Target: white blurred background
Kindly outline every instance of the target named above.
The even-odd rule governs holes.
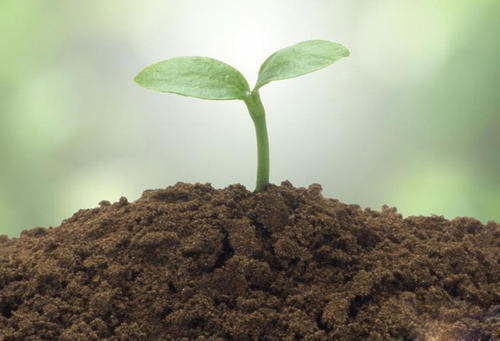
[[[131,79],[146,65],[175,56],[198,55],[220,59],[239,69],[253,86],[260,65],[272,52],[303,40],[324,39],[340,42],[350,49],[352,55],[323,70],[297,79],[270,83],[260,91],[266,109],[271,149],[271,182],[278,184],[288,178],[296,187],[320,182],[324,196],[377,209],[383,204],[395,206],[405,215],[473,216],[483,221],[500,220],[500,39],[500,3],[496,0],[422,0],[375,0],[255,1],[213,0],[209,2],[189,0],[105,1],[3,1],[0,6],[0,234],[18,235],[21,230],[38,226],[55,226],[78,209],[93,207],[102,199],[114,201],[123,195],[135,201],[145,189],[166,187],[177,182],[211,182],[217,189],[238,182],[253,190],[256,170],[256,146],[253,124],[242,101],[207,101],[148,91],[136,85]]]

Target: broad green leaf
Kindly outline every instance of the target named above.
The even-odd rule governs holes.
[[[220,61],[211,58],[203,57],[178,57],[162,61],[147,67],[135,77],[135,81],[140,85],[146,88],[155,90],[204,99],[220,100],[241,99],[247,96],[250,92],[248,83],[241,73],[229,65]]]
[[[278,51],[273,54],[261,65],[257,82],[255,88],[258,89],[269,82],[277,80],[282,80],[296,77],[319,70],[350,54],[349,50],[340,44],[323,40],[312,40],[305,41]]]

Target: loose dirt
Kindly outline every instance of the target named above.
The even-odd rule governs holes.
[[[47,340],[342,340],[500,340],[500,225],[490,221],[486,226],[471,218],[459,218],[449,221],[439,216],[402,218],[395,208],[383,207],[380,212],[322,197],[320,185],[295,189],[288,181],[256,195],[237,184],[218,191],[209,185],[180,183],[166,189],[145,191],[141,198],[131,204],[124,198],[113,204],[103,200],[98,208],[81,210],[55,228],[39,228],[23,231],[20,238],[0,237],[0,341]]]

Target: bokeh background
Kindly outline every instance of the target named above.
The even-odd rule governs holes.
[[[206,101],[147,91],[131,81],[145,65],[179,55],[202,55],[220,59],[236,67],[254,84],[260,64],[273,51],[304,40],[321,38],[341,42],[351,50],[351,56],[322,71],[296,79],[268,84],[260,92],[267,110],[271,149],[271,180],[276,184],[288,178],[296,187],[320,182],[325,196],[378,209],[384,204],[397,207],[403,215],[438,214],[446,217],[473,216],[484,222],[500,219],[500,2],[496,0],[325,0],[303,1],[281,0],[223,0],[201,1],[146,0],[27,1],[1,0],[0,5],[0,234],[18,236],[21,230],[41,226],[55,226],[80,208],[95,207],[100,200],[117,201],[121,195],[135,201],[145,189],[165,187],[179,182],[210,182],[218,188],[239,182],[253,189],[256,167],[256,146],[253,125],[242,101]]]

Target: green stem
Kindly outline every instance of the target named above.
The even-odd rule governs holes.
[[[258,164],[257,169],[256,192],[264,190],[269,183],[269,173],[270,169],[269,154],[269,145],[266,122],[265,115],[265,110],[261,101],[258,90],[254,90],[251,94],[244,99],[255,126],[257,141]]]

